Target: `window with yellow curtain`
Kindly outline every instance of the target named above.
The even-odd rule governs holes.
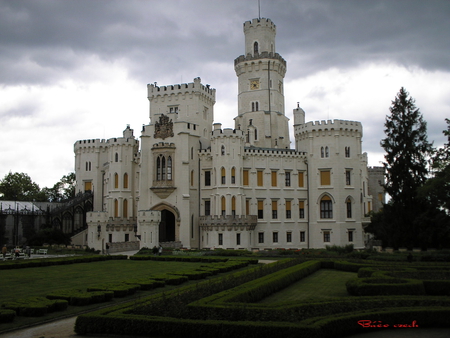
[[[257,172],[257,186],[263,186],[263,171],[259,170]]]
[[[128,189],[128,175],[129,174],[125,173],[123,179],[123,187],[124,189]]]
[[[128,201],[129,200],[125,199],[123,201],[123,218],[128,218]]]
[[[278,204],[277,200],[272,200],[272,219],[277,219],[277,204]]]
[[[119,214],[119,206],[118,201],[116,198],[114,201],[114,217],[120,217],[118,216]]]
[[[194,184],[194,172],[192,169],[190,176],[190,185],[193,186]]]
[[[88,191],[92,191],[92,182],[85,182],[84,184],[85,188],[85,192]]]
[[[247,170],[243,170],[243,184],[244,186],[248,186],[249,184],[249,171]]]
[[[222,167],[221,170],[221,183],[224,184],[226,183],[226,171],[224,167]]]
[[[235,216],[236,214],[236,200],[235,196],[233,196],[231,202],[232,211],[232,215]]]
[[[249,201],[251,200],[247,199],[246,198],[245,205],[246,211],[246,215],[249,215],[250,212],[249,211],[250,206],[249,205]]]
[[[234,166],[231,170],[231,184],[235,184],[235,180],[236,170]]]
[[[272,171],[271,174],[271,183],[272,187],[276,187],[277,185],[277,171]]]
[[[330,170],[323,170],[321,171],[320,172],[320,184],[323,185],[331,185]]]
[[[263,215],[264,213],[263,200],[258,200],[258,204],[257,202],[258,208],[258,219],[263,219],[264,215]]]
[[[286,202],[286,218],[289,219],[291,218],[291,202],[292,201],[288,200]]]
[[[226,214],[226,200],[224,196],[222,196],[221,201],[221,212],[224,217]]]
[[[305,205],[304,201],[299,201],[299,218],[303,219],[304,217],[305,219]]]
[[[302,187],[300,188],[304,187],[304,172],[299,172],[298,175],[298,187]]]
[[[119,177],[117,173],[115,173],[114,178],[114,188],[117,188],[115,189],[119,188]]]

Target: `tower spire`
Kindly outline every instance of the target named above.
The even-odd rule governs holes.
[[[261,11],[260,0],[258,0],[258,18],[261,19]]]

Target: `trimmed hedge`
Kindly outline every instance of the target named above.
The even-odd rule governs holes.
[[[348,293],[355,296],[368,296],[391,295],[420,295],[425,294],[425,289],[422,282],[423,281],[410,279],[390,278],[370,277],[368,278],[357,278],[347,281],[346,286]]]
[[[6,302],[1,305],[2,309],[7,309],[15,311],[18,316],[35,317],[43,316],[48,313],[66,310],[68,306],[68,301],[59,299],[51,300],[44,297],[31,297],[29,298],[19,299],[15,301]]]
[[[114,291],[95,291],[89,292],[77,289],[73,289],[71,290],[61,290],[55,291],[45,296],[49,299],[62,299],[68,301],[69,305],[76,306],[83,306],[98,303],[110,301],[114,296]]]
[[[97,291],[111,291],[114,293],[114,297],[120,298],[121,297],[125,297],[133,294],[138,290],[140,289],[140,285],[136,284],[114,283],[104,283],[106,284],[102,284],[88,287],[87,290],[88,292]]]
[[[8,309],[0,309],[0,323],[8,323],[13,322],[16,315],[16,311]]]

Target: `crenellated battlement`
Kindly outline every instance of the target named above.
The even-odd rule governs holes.
[[[244,137],[244,133],[242,130],[236,129],[226,128],[224,129],[216,129],[212,131],[212,138],[216,138],[229,137],[243,138]]]
[[[245,32],[250,29],[253,29],[257,27],[265,27],[270,29],[274,32],[276,32],[276,26],[272,21],[271,19],[267,18],[255,18],[250,21],[246,21],[243,25],[244,31]]]
[[[249,155],[253,156],[255,155],[272,156],[276,155],[281,156],[286,156],[295,157],[302,158],[300,157],[306,156],[307,152],[300,152],[293,149],[281,149],[265,148],[249,147],[245,147],[244,150],[245,155]]]
[[[162,86],[158,86],[155,84],[147,84],[148,92],[148,99],[152,100],[154,98],[158,96],[167,95],[182,95],[188,93],[201,93],[207,96],[211,99],[215,101],[215,97],[216,89],[212,88],[208,85],[201,84],[201,77],[194,78],[194,82],[188,83],[179,84]]]
[[[362,125],[359,121],[342,120],[337,119],[333,120],[312,121],[302,124],[297,125],[294,127],[296,133],[316,131],[327,130],[344,130],[358,132],[362,132]]]
[[[75,150],[79,149],[88,148],[107,148],[111,146],[117,145],[136,146],[139,144],[139,140],[132,138],[125,138],[121,137],[119,138],[111,138],[107,140],[103,139],[93,139],[79,140],[75,142],[74,147]]]
[[[274,59],[280,61],[284,67],[288,66],[286,61],[280,54],[276,53],[268,52],[265,51],[260,53],[255,53],[254,55],[250,54],[245,55],[241,55],[234,60],[234,64],[235,66],[242,62],[246,62],[263,59]]]

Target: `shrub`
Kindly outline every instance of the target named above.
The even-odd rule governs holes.
[[[44,297],[31,297],[29,298],[19,299],[15,301],[6,302],[2,304],[1,308],[13,310],[20,316],[34,317],[43,316],[48,313],[57,311],[61,311],[66,310],[68,306],[68,302],[65,300],[55,299],[57,300],[50,300]]]
[[[13,322],[14,319],[16,315],[16,311],[8,309],[0,309],[0,323],[8,323]]]

